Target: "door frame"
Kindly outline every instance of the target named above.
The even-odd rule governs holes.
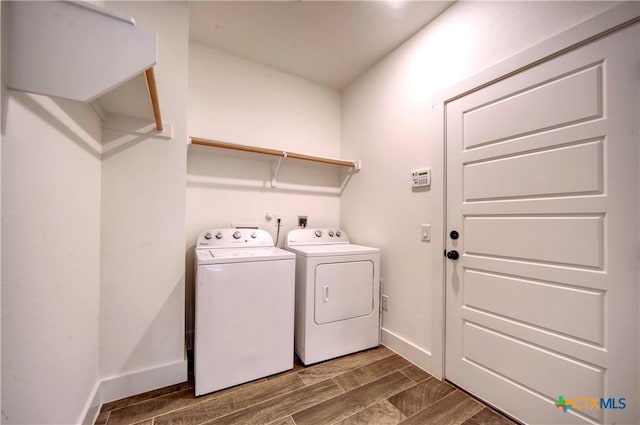
[[[431,368],[430,373],[438,379],[445,379],[445,292],[446,282],[444,252],[446,245],[446,144],[445,125],[446,121],[445,106],[449,102],[528,69],[634,24],[640,22],[640,1],[631,1],[621,4],[540,43],[438,93],[432,97],[432,108],[429,119],[433,133],[431,141],[433,147],[432,184],[431,188],[434,201],[432,230],[432,278],[433,286],[432,291]]]

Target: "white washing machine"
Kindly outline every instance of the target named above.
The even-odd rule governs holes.
[[[295,352],[305,365],[311,364],[366,349],[378,346],[380,325],[379,310],[379,297],[380,293],[379,276],[380,250],[375,248],[351,244],[347,235],[344,231],[333,229],[298,229],[289,231],[284,248],[296,254],[295,337]]]
[[[242,229],[212,229],[199,234],[195,250],[195,319],[194,352],[195,394],[197,396],[284,371],[293,368],[294,296],[294,278],[295,254],[275,247],[271,235],[264,230]]]

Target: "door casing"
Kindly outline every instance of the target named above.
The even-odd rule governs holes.
[[[444,251],[446,246],[446,174],[445,105],[449,102],[560,55],[576,49],[592,41],[600,38],[640,21],[640,2],[626,2],[576,26],[508,59],[433,96],[430,123],[434,131],[432,141],[434,162],[432,168],[432,191],[435,202],[433,208],[434,217],[432,226],[433,260],[432,280],[434,284],[432,290],[432,324],[431,375],[443,380],[445,372],[445,284],[446,284]]]

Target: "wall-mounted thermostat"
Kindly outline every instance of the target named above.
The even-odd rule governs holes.
[[[412,187],[418,187],[429,186],[431,182],[431,169],[421,169],[412,171]]]

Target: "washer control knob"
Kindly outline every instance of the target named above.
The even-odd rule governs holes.
[[[223,238],[223,234],[221,232],[217,232],[216,235],[216,239],[218,239],[218,240]]]
[[[204,237],[206,240],[210,240],[212,237],[212,236],[211,232],[207,232],[204,236]]]
[[[331,229],[328,233],[330,237],[334,237],[334,233]]]
[[[338,230],[336,230],[336,233],[335,233],[337,237],[341,237],[341,232]]]
[[[233,234],[233,238],[236,239],[240,239],[242,235],[240,231],[235,231]]]
[[[317,237],[321,237],[322,235],[322,231],[320,230],[316,230],[314,233],[315,236]]]
[[[251,234],[251,238],[253,238],[253,239],[257,238],[257,234],[256,232],[252,232]]]

